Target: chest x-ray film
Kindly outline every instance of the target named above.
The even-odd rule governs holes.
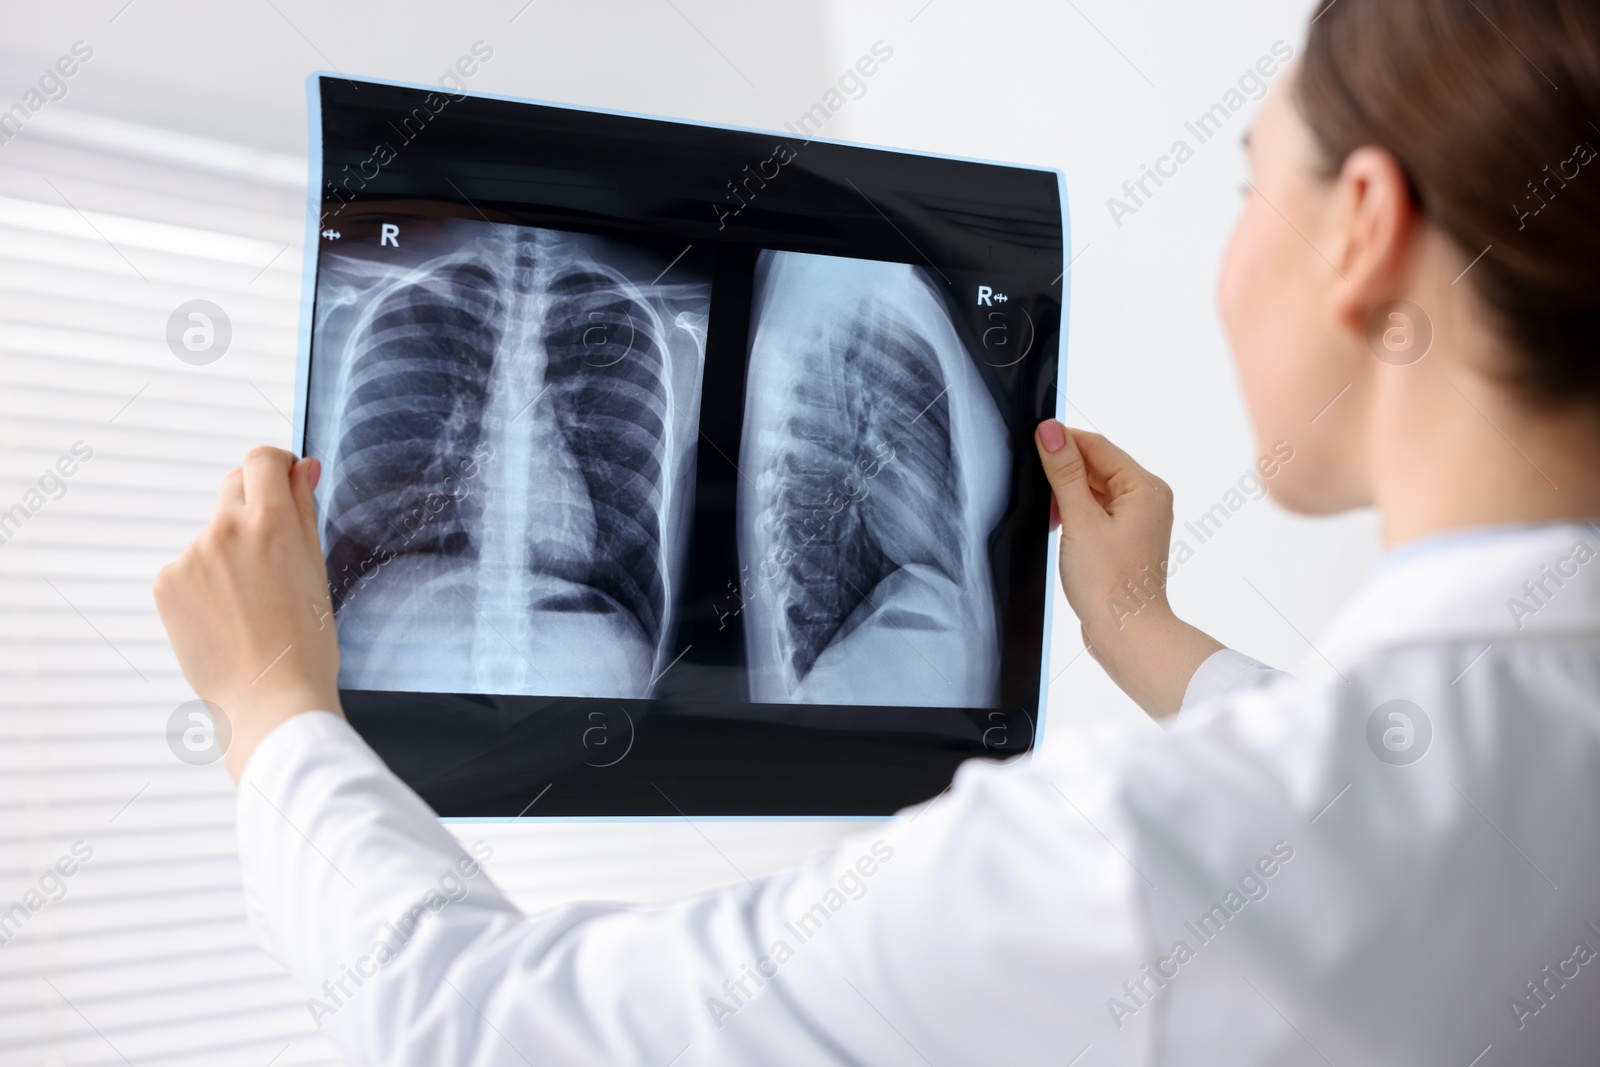
[[[319,75],[311,80],[313,185],[296,443],[326,466],[317,494],[347,715],[383,758],[443,815],[460,817],[882,815],[940,792],[962,759],[1026,752],[1038,732],[1049,621],[1048,491],[1031,445],[1034,424],[1056,413],[1066,296],[1064,195],[1058,173],[819,141],[819,108],[782,133],[760,133]]]

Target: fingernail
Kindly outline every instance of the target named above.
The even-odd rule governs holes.
[[[1065,431],[1061,424],[1052,418],[1039,424],[1038,431],[1039,440],[1047,452],[1053,454],[1059,452],[1067,443]]]
[[[307,479],[308,487],[314,491],[320,481],[321,467],[320,459],[312,458],[308,460]]]

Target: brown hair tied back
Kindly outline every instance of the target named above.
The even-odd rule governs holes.
[[[1595,0],[1320,0],[1296,88],[1298,106],[1334,173],[1355,149],[1372,144],[1387,150],[1400,162],[1421,208],[1433,224],[1456,241],[1468,259],[1490,249],[1459,284],[1474,286],[1518,359],[1507,371],[1530,399],[1548,404],[1586,403],[1600,408],[1600,3]]]

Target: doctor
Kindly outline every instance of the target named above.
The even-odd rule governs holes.
[[[1281,504],[1307,515],[1377,506],[1388,556],[1293,676],[1268,670],[1175,618],[1158,587],[1135,615],[1110,610],[1128,581],[1164,568],[1172,524],[1170,491],[1105,439],[1045,422],[1036,437],[1062,520],[1061,577],[1094,656],[1152,716],[1178,716],[1168,731],[1109,729],[1009,764],[969,763],[946,795],[786,874],[655,909],[583,903],[523,916],[340,717],[335,636],[306,605],[327,595],[311,504],[317,463],[258,448],[225,481],[214,520],[155,583],[156,599],[190,683],[231,715],[243,875],[256,935],[304,984],[312,1013],[355,1065],[972,1064],[1592,1064],[1600,1060],[1600,560],[1600,8],[1588,0],[1323,0],[1300,65],[1267,101],[1249,141],[1252,178],[1222,274],[1219,299],[1264,455],[1280,440],[1296,451],[1271,484]]]

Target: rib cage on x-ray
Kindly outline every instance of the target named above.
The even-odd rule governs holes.
[[[1005,504],[1005,428],[927,275],[907,265],[768,251],[758,267],[741,466],[756,473],[753,493],[747,486],[738,509],[752,700],[782,702],[981,707],[993,704],[998,684],[997,627],[986,541]]]
[[[548,230],[460,223],[458,246],[405,268],[370,259],[346,264],[347,278],[319,291],[319,317],[344,311],[349,329],[323,385],[336,413],[324,439],[335,442],[324,507],[324,540],[344,656],[341,684],[348,688],[545,695],[644,696],[667,660],[693,478],[692,459],[710,291],[706,283],[639,284],[609,261],[628,258],[611,242]]]
[[[346,351],[348,371],[324,537],[336,613],[364,590],[349,578],[361,575],[363,561],[407,553],[476,560],[480,539],[476,531],[484,503],[479,496],[455,488],[476,471],[473,463],[484,437],[483,418],[500,335],[503,301],[497,280],[485,266],[460,259],[393,286],[377,300]],[[447,499],[450,503],[434,514],[431,503]]]
[[[828,356],[835,362],[831,370],[801,379],[791,392],[790,447],[779,453],[774,501],[764,516],[768,534],[794,557],[786,573],[785,621],[792,646],[790,662],[797,675],[807,674],[871,591],[896,567],[919,562],[955,583],[962,579],[961,536],[956,515],[939,507],[883,513],[876,528],[867,525],[871,481],[893,462],[896,476],[927,501],[954,499],[957,495],[948,406],[936,403],[945,387],[938,360],[927,341],[905,323],[860,317],[841,323]],[[841,498],[859,506],[832,508]]]

